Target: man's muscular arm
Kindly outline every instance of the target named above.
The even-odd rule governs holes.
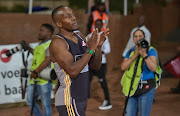
[[[102,57],[102,53],[101,48],[103,44],[106,39],[106,37],[109,33],[109,29],[107,28],[104,32],[100,34],[98,38],[99,38],[99,43],[96,50],[95,51],[94,55],[91,60],[89,66],[90,64],[90,67],[94,70],[99,70],[101,66]]]
[[[101,48],[99,47],[100,48],[96,49],[94,55],[90,61],[89,66],[90,64],[90,67],[94,70],[99,70],[101,66],[102,56]]]
[[[55,36],[52,41],[49,48],[50,48],[51,59],[53,62],[57,62],[60,66],[60,67],[64,69],[66,73],[70,75],[71,78],[76,78],[77,76],[83,69],[88,63],[92,55],[89,53],[85,53],[78,61],[74,61],[74,59],[72,55],[68,50],[68,46],[65,40],[63,40],[63,39],[56,36]],[[90,46],[88,47],[92,50],[94,50],[96,49],[99,42],[100,41],[96,38],[92,38],[94,39],[90,39],[89,44]],[[97,32],[94,33],[97,34]]]
[[[35,71],[37,73],[41,72],[41,71],[47,67],[50,63],[50,56],[46,56],[45,59]],[[31,77],[32,77],[36,79],[37,78],[37,74],[35,74],[32,70]]]

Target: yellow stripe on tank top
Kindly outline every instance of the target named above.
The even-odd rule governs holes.
[[[67,107],[68,105],[68,92],[67,94],[68,90],[67,92],[68,88],[68,82],[66,81],[68,81],[66,73],[63,71],[64,72],[66,76],[64,81],[66,86],[66,88],[64,90],[64,96],[66,108],[67,108],[68,116],[71,116],[69,112],[69,107]]]
[[[72,104],[70,104],[70,93],[68,88],[68,94],[69,92],[68,96],[69,94],[69,106],[71,110],[70,110],[72,114],[72,116],[75,116],[73,106],[72,108]],[[69,88],[70,88],[71,83],[69,75],[68,76]]]
[[[70,94],[69,90],[71,83],[69,75],[64,72],[66,76],[65,81],[66,86],[65,91],[65,104],[67,109],[68,115],[69,116],[75,116],[73,106],[72,108],[72,104],[70,104]]]
[[[70,115],[71,116],[72,116],[71,110],[70,107],[70,99],[69,86],[70,82],[69,84],[69,77],[70,76],[66,75],[67,81],[68,90],[67,91],[67,108]]]

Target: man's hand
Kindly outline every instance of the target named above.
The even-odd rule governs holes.
[[[97,27],[90,38],[89,37],[88,35],[88,39],[87,46],[93,51],[96,49],[99,43],[100,39],[98,32],[98,31]]]
[[[33,54],[33,48],[30,47],[30,43],[27,43],[27,46],[31,53]]]
[[[100,38],[99,42],[98,47],[101,47],[104,42],[106,39],[106,37],[109,33],[109,28],[106,28],[104,32],[100,34],[100,36],[99,40]]]
[[[35,79],[37,78],[37,74],[33,71],[31,71],[31,76],[29,76]]]

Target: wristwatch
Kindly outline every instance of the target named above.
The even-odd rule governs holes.
[[[37,76],[39,74],[34,70],[33,69],[33,74],[34,72]]]
[[[144,59],[145,60],[150,56],[145,56]]]

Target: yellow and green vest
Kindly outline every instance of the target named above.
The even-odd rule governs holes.
[[[42,44],[36,46],[33,52],[33,59],[32,63],[31,70],[34,70],[38,68],[41,63],[45,60],[45,51],[49,46],[51,42],[51,40],[48,40],[48,41]],[[48,82],[48,80],[43,79],[38,77],[38,79],[37,77],[38,83],[37,84],[41,85],[49,83]],[[31,78],[29,83],[31,84],[34,84],[33,78],[32,80]]]
[[[134,70],[135,65],[138,58],[136,58],[132,63],[130,67],[130,68],[125,71],[121,80],[121,85],[123,86],[122,90],[125,96],[128,96],[129,90],[130,90],[131,82],[133,76]],[[130,96],[133,96],[134,95],[136,90],[137,90],[137,86],[138,87],[142,72],[142,66],[141,68],[142,64],[143,58],[141,55],[139,61],[136,74],[133,85],[132,84],[132,89],[130,93]],[[158,57],[157,58],[157,68],[155,73],[154,71],[155,77],[156,87],[157,88],[160,83],[160,78],[162,71],[161,66],[160,68]],[[132,57],[134,53],[134,52],[133,50],[130,54],[130,57]],[[157,53],[156,49],[151,46],[150,46],[149,50],[151,49],[155,49],[156,53]]]

